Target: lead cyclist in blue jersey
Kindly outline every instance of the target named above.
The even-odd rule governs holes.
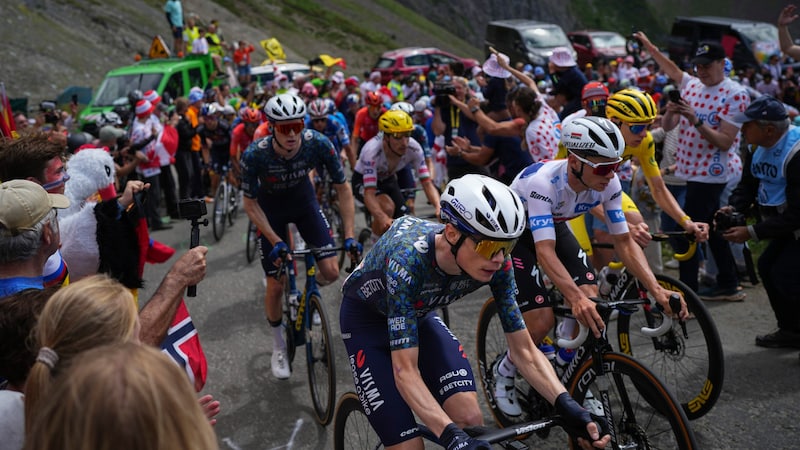
[[[345,177],[339,155],[328,138],[316,131],[304,128],[306,106],[298,96],[286,93],[272,97],[264,107],[272,134],[252,143],[241,157],[243,200],[244,208],[250,219],[260,230],[261,262],[267,281],[265,300],[266,315],[273,332],[273,351],[271,362],[272,374],[279,379],[289,378],[291,372],[286,355],[286,346],[282,331],[282,313],[283,281],[274,279],[282,256],[288,251],[286,231],[288,223],[294,223],[306,243],[313,248],[334,247],[334,241],[328,224],[317,201],[315,190],[307,174],[316,167],[324,165],[336,189],[346,238],[344,245],[351,254],[360,252],[360,245],[354,239],[354,206],[351,188]],[[338,279],[339,269],[335,249],[315,253],[319,270],[316,278],[322,283],[327,284]]]
[[[341,331],[347,350],[355,385],[368,419],[387,449],[423,449],[415,415],[433,432],[447,449],[490,449],[487,443],[469,437],[460,427],[482,424],[473,373],[460,343],[435,313],[435,309],[445,306],[488,283],[497,303],[500,319],[512,354],[526,380],[565,417],[574,429],[585,430],[597,446],[604,448],[611,436],[600,437],[592,416],[572,399],[559,381],[546,357],[534,346],[515,301],[516,284],[509,254],[525,227],[524,207],[519,197],[499,181],[480,175],[466,175],[450,182],[441,197],[441,215],[444,225],[406,216],[396,220],[344,283],[340,319]],[[591,443],[581,439],[581,445],[590,449]]]

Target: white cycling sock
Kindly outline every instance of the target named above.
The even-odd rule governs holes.
[[[502,376],[510,378],[514,378],[517,370],[515,366],[511,361],[509,357],[508,353],[506,353],[498,366],[498,374]]]
[[[283,327],[281,322],[276,326],[272,326],[273,338],[273,348],[276,350],[286,350],[286,344],[283,333]]]

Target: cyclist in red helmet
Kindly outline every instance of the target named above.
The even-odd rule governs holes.
[[[241,122],[233,129],[230,147],[230,156],[232,172],[230,181],[238,187],[238,180],[240,172],[240,167],[239,163],[241,155],[247,148],[254,139],[254,134],[262,119],[261,113],[253,108],[247,107],[242,109],[240,114]]]
[[[364,97],[365,106],[356,113],[351,140],[355,144],[359,154],[364,144],[378,133],[378,119],[387,109],[382,105],[383,101],[379,93],[372,91],[368,91]]]

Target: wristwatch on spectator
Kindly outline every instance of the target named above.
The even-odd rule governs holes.
[[[703,127],[704,122],[701,118],[697,118],[697,120],[694,124],[695,129],[696,128],[700,128],[702,125]]]

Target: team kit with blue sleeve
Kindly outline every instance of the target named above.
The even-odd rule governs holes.
[[[340,324],[356,388],[365,410],[385,446],[393,445],[419,434],[414,416],[397,389],[392,371],[391,351],[419,347],[419,367],[423,380],[440,404],[456,392],[472,392],[476,390],[474,377],[467,356],[458,340],[437,316],[435,310],[451,303],[484,285],[465,274],[448,275],[438,267],[435,257],[434,235],[442,232],[445,226],[405,215],[394,222],[343,284],[343,298],[340,314]],[[501,269],[496,272],[488,283],[497,305],[500,320],[505,333],[526,329],[515,300],[516,286],[510,258],[506,257]]]
[[[620,182],[615,174],[603,191],[588,189],[577,193],[568,185],[568,159],[534,163],[519,173],[511,184],[511,188],[517,193],[525,204],[528,218],[528,227],[511,253],[519,290],[517,301],[522,312],[533,309],[552,306],[537,262],[535,242],[545,240],[555,240],[557,255],[578,286],[596,283],[595,273],[586,253],[580,246],[567,225],[568,220],[588,213],[590,209],[598,205],[603,204],[610,234],[622,234],[629,231],[622,208],[622,192]]]
[[[303,239],[313,248],[333,247],[334,243],[328,223],[318,204],[314,188],[308,175],[311,170],[319,166],[325,167],[334,184],[346,183],[345,173],[338,154],[329,139],[317,131],[306,129],[302,132],[302,142],[298,153],[289,159],[285,159],[276,153],[273,147],[275,137],[269,136],[251,143],[241,157],[242,177],[242,188],[245,196],[257,200],[273,229],[283,240],[287,240],[286,231],[288,223],[295,223]],[[272,245],[265,237],[261,235],[262,266],[267,275],[273,275],[277,269],[267,257],[272,249]],[[318,260],[335,256],[336,251],[322,251],[315,255]]]

